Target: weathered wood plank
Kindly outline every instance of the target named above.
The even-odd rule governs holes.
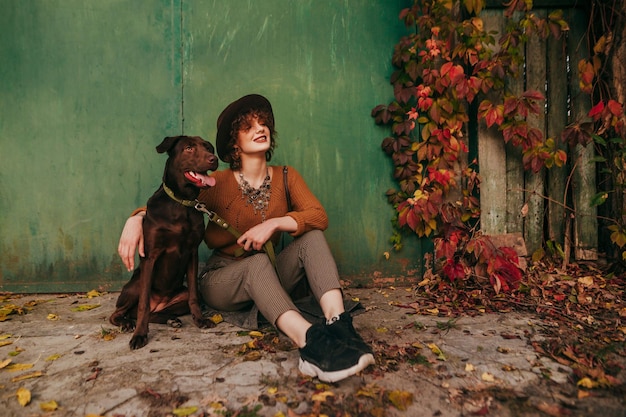
[[[488,128],[483,121],[478,124],[478,156],[481,181],[480,189],[481,227],[482,232],[486,234],[501,234],[506,233],[506,200],[503,196],[503,191],[507,189],[506,178],[506,152],[501,133],[495,128]],[[497,30],[500,34],[504,26],[502,13],[498,10],[485,11],[481,14],[486,30]]]
[[[524,190],[524,171],[521,150],[510,143],[506,145],[506,180],[507,184],[505,196],[506,204],[506,229],[508,233],[519,233],[523,234],[524,228],[524,220],[522,216],[522,210],[525,201]],[[524,90],[524,68],[519,68],[517,77],[508,79],[506,83],[508,91],[514,95],[520,95]],[[519,12],[515,17],[519,18]],[[504,26],[504,15],[502,17]]]
[[[524,236],[529,254],[542,247],[543,239],[544,211],[544,181],[545,169],[541,169],[537,174],[531,170],[525,170],[525,199],[528,209],[524,222]],[[547,73],[546,68],[546,42],[534,36],[528,40],[526,58],[526,79],[527,89],[537,91],[545,95],[545,86]],[[537,115],[533,115],[528,118],[529,129],[534,128],[539,129],[545,135],[545,108]],[[545,10],[539,10],[535,13],[541,18],[545,18],[546,14]],[[543,106],[546,101],[540,101],[538,105]]]
[[[553,138],[560,149],[566,150],[566,145],[561,142],[560,135],[567,123],[568,95],[567,75],[567,51],[565,47],[566,37],[559,39],[549,38],[547,48],[548,91],[547,97],[548,105],[547,130],[548,137]],[[567,202],[566,190],[567,172],[566,165],[560,168],[555,166],[547,171],[547,179],[546,184],[547,194],[550,199],[548,202],[547,231],[549,239],[563,246],[565,233],[566,213],[564,206]]]
[[[572,179],[572,193],[575,212],[574,225],[574,252],[577,260],[597,260],[598,232],[597,210],[590,203],[596,189],[595,172],[595,165],[592,161],[594,154],[593,146],[582,147],[578,145],[575,150],[570,153],[571,163],[575,168]],[[580,60],[589,56],[586,46],[587,15],[581,10],[570,9],[566,12],[569,14],[570,30],[568,42],[568,47],[570,52],[572,77],[571,118],[572,122],[586,119],[591,104],[588,96],[580,91],[578,87],[578,69],[577,65]]]

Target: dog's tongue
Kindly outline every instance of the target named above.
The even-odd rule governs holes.
[[[183,175],[191,182],[195,185],[200,188],[211,187],[215,185],[216,181],[213,177],[208,175],[192,171],[188,171]]]

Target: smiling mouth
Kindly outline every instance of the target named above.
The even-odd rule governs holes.
[[[263,135],[265,136],[261,136],[252,140],[255,142],[267,142],[267,136]]]

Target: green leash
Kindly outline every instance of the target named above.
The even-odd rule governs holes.
[[[182,205],[188,207],[194,207],[195,209],[208,215],[208,219],[215,224],[231,233],[237,239],[242,235],[239,231],[233,227],[225,220],[214,212],[207,209],[205,204],[200,202],[197,200],[186,200],[176,197],[174,193],[167,185],[163,183],[163,189],[170,198]],[[270,239],[262,246],[275,269],[276,267],[276,261],[274,247]],[[244,253],[243,248],[240,248],[235,251],[235,257],[241,257]]]

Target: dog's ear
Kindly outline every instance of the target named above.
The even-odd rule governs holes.
[[[162,153],[167,152],[171,149],[172,149],[175,144],[180,138],[180,136],[175,136],[173,137],[165,137],[160,145],[157,146],[156,149],[158,153]]]

